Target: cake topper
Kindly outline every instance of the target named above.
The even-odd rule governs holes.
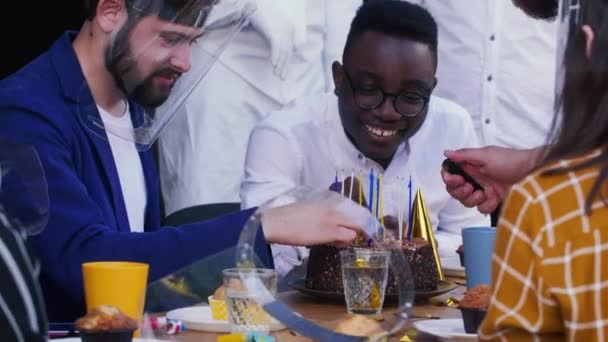
[[[413,211],[412,218],[412,223],[407,233],[413,237],[419,237],[424,239],[431,244],[435,258],[438,275],[441,280],[445,279],[442,268],[437,244],[429,216],[423,197],[421,189],[417,189],[412,210]]]

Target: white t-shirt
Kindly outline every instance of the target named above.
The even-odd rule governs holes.
[[[147,202],[147,193],[144,175],[140,157],[136,148],[134,142],[118,136],[108,131],[107,135],[111,148],[119,178],[128,217],[131,232],[144,232],[145,213]],[[130,118],[128,105],[124,114],[120,117],[113,116],[102,108],[97,106],[102,120],[105,127],[112,127],[121,131],[128,132],[132,131],[133,126]]]
[[[421,190],[442,256],[453,256],[461,241],[461,229],[468,226],[489,226],[490,218],[479,213],[476,209],[466,208],[459,202],[451,197],[446,190],[440,174],[444,150],[479,145],[470,117],[464,108],[450,101],[435,96],[431,97],[427,118],[420,129],[408,142],[400,145],[386,171],[374,161],[364,156],[350,141],[344,132],[338,112],[337,97],[332,93],[308,97],[296,102],[294,106],[271,114],[254,128],[248,146],[244,181],[240,191],[242,207],[247,208],[261,205],[298,186],[307,186],[316,189],[327,189],[334,180],[337,171],[345,170],[347,177],[354,170],[368,176],[370,168],[383,173],[383,214],[398,217],[399,206],[406,206],[407,194],[404,182],[411,174],[413,185],[413,196],[417,189]],[[285,273],[292,267],[298,265],[306,254],[306,250],[287,246],[273,245],[272,250],[278,272]],[[369,189],[369,177],[362,176],[363,189]]]

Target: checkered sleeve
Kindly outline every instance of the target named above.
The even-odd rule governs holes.
[[[539,269],[539,263],[543,256],[542,250],[538,248],[534,227],[543,227],[544,215],[538,212],[543,210],[527,189],[520,185],[514,185],[505,202],[502,215],[497,228],[496,245],[493,257],[493,296],[485,319],[479,329],[480,340],[520,341],[551,341],[560,338],[554,334],[559,332],[559,323],[552,321],[550,317],[560,317],[555,315],[555,305],[544,293],[544,284],[538,275]]]

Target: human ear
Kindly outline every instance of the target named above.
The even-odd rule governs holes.
[[[581,29],[585,35],[586,44],[585,45],[585,52],[588,60],[592,57],[591,56],[594,40],[594,32],[592,28],[588,25],[583,25]]]

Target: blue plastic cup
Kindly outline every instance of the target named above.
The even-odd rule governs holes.
[[[494,249],[496,231],[495,227],[467,227],[462,230],[463,243],[464,249],[464,263],[467,287],[469,289],[481,284],[491,285],[492,279],[492,257]]]

